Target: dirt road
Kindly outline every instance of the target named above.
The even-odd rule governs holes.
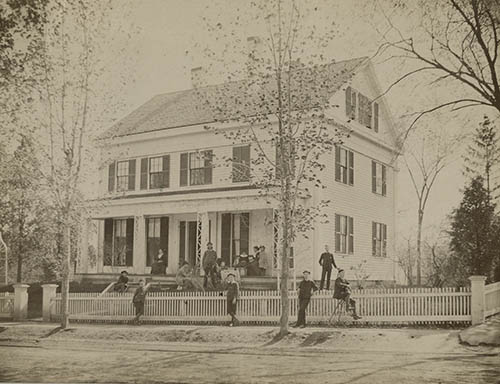
[[[300,347],[281,345],[255,346],[251,347],[198,345],[191,343],[146,344],[103,341],[76,341],[64,340],[36,342],[17,342],[0,341],[0,381],[16,382],[85,383],[252,383],[371,383],[500,383],[500,356],[497,349],[464,349],[441,352],[426,351],[422,352],[384,349],[376,351],[376,345],[360,345],[337,349],[319,347],[302,343]]]

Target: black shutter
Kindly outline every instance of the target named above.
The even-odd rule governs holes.
[[[160,247],[163,251],[165,256],[166,264],[168,266],[168,253],[169,231],[169,218],[167,217],[161,217],[160,220]]]
[[[351,97],[351,118],[354,120],[356,117],[356,107],[357,91],[356,93],[353,89]],[[358,115],[358,119],[359,121],[359,117]]]
[[[353,253],[354,251],[354,234],[353,219],[352,217],[348,217],[348,253]]]
[[[167,188],[169,187],[169,183],[170,165],[170,157],[169,155],[165,155],[162,159],[162,165],[163,169],[162,176],[162,181],[161,186]]]
[[[376,247],[377,239],[376,241],[377,235],[377,223],[373,222],[372,223],[372,255],[375,256],[376,256]]]
[[[113,219],[105,219],[104,222],[104,256],[103,265],[107,266],[111,266],[112,264],[112,255],[113,251],[112,247],[113,243]]]
[[[385,196],[386,196],[387,189],[386,184],[386,167],[384,164],[382,167],[382,195]]]
[[[376,193],[376,165],[375,161],[372,160],[372,192]]]
[[[180,156],[180,186],[187,186],[188,176],[188,153],[181,153]]]
[[[148,158],[142,158],[141,161],[141,168],[140,185],[140,189],[142,190],[147,189],[148,183]]]
[[[129,218],[126,222],[126,265],[129,266],[133,266],[133,257],[134,235],[134,220],[133,218]]]
[[[128,186],[128,190],[135,190],[135,183],[136,165],[136,161],[134,158],[133,160],[129,160],[129,165]]]
[[[373,127],[372,126],[372,103],[371,101],[367,99],[366,102],[366,120],[365,125],[369,128]]]
[[[249,181],[250,179],[250,145],[248,145],[241,148],[241,160],[243,168],[242,171],[243,180],[241,181]]]
[[[345,105],[346,111],[346,116],[349,118],[347,119],[351,119],[351,87],[347,87],[346,92],[346,107]]]
[[[349,184],[352,185],[354,184],[354,153],[351,151],[349,151],[349,164],[348,162],[349,170]]]
[[[116,163],[114,162],[110,164],[108,170],[108,191],[110,192],[114,191],[115,187],[115,177]]]
[[[208,151],[204,151],[203,156],[204,154],[204,183],[207,184],[211,184],[212,182],[212,151],[210,150]]]
[[[186,221],[181,221],[179,224],[179,234],[180,238],[179,247],[179,262],[181,263],[186,260],[185,259],[185,248],[186,244],[185,240],[186,232]]]
[[[227,266],[230,266],[233,260],[231,253],[231,222],[232,222],[230,213],[223,213],[221,216],[221,259],[225,262]]]
[[[364,96],[360,93],[358,93],[358,122],[362,124],[363,124],[364,120]]]
[[[339,146],[335,146],[335,179],[336,181],[340,181],[341,176],[340,165],[340,150]]]
[[[385,257],[387,256],[387,225],[383,224],[382,227],[382,256]]]
[[[335,250],[336,252],[340,252],[340,215],[336,214],[335,215]]]
[[[242,161],[241,156],[241,147],[233,147],[232,152],[232,182],[237,182],[242,181],[242,173],[241,175],[242,170],[241,161]]]
[[[378,132],[379,124],[379,107],[378,103],[374,102],[373,104],[374,112],[374,125],[373,123],[374,131],[377,132]]]

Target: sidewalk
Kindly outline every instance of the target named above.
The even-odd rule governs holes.
[[[281,340],[277,338],[278,328],[258,326],[253,327],[195,326],[171,325],[172,326],[146,325],[139,326],[107,324],[75,324],[66,330],[61,330],[57,323],[0,323],[0,343],[40,343],[75,342],[81,343],[90,342],[107,342],[111,344],[147,343],[158,344],[183,344],[213,346],[276,347],[317,347],[326,349],[373,350],[429,352],[461,352],[465,348],[458,343],[458,331],[431,329],[388,329],[366,328],[360,329],[332,328],[310,328],[300,329],[290,328],[290,334]]]
[[[474,346],[485,345],[496,346],[500,346],[500,314],[492,317],[482,324],[476,326],[470,327],[464,330],[459,334],[460,342],[464,344]]]

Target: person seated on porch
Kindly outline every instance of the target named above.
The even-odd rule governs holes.
[[[343,269],[339,269],[337,278],[335,281],[334,293],[333,298],[345,301],[346,305],[346,309],[349,313],[351,310],[353,319],[356,320],[361,319],[361,317],[357,315],[355,306],[356,302],[350,298],[351,292],[350,284],[344,277],[345,273]]]
[[[249,261],[249,258],[247,252],[243,251],[239,256],[239,262],[237,266],[240,267],[246,267]]]
[[[246,266],[247,276],[259,276],[260,274],[259,262],[258,261],[254,256],[250,255],[248,259],[249,259],[248,263]]]
[[[151,267],[151,274],[156,275],[162,275],[166,274],[166,267],[167,267],[165,258],[164,257],[164,253],[162,249],[159,249],[157,258],[156,259],[153,263]]]
[[[269,267],[269,264],[268,255],[265,249],[265,246],[261,245],[260,247],[259,258],[259,266],[261,270],[261,275],[265,276],[266,271]]]
[[[128,283],[129,279],[128,276],[128,272],[124,270],[125,271],[122,271],[119,277],[117,282],[115,283],[113,288],[115,292],[124,292],[126,291],[128,287]]]
[[[186,290],[190,289],[194,286],[192,282],[192,269],[188,262],[187,261],[183,261],[182,265],[179,269],[176,275],[176,279],[177,287],[178,290]]]

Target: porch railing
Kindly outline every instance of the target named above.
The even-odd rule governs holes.
[[[471,322],[471,296],[470,287],[458,288],[414,288],[354,290],[352,296],[356,301],[357,310],[363,318],[361,322],[388,323],[408,323]],[[226,298],[224,292],[150,292],[147,297],[143,319],[147,321],[206,322],[219,322],[229,320],[226,311]],[[131,293],[116,293],[112,292],[99,296],[99,293],[70,293],[69,305],[70,319],[82,321],[121,321],[133,319],[134,313]],[[238,317],[242,322],[261,323],[271,323],[279,321],[281,311],[279,291],[242,291],[238,304]],[[327,322],[337,303],[332,297],[333,291],[323,291],[313,296],[307,312],[309,321],[316,323]],[[292,320],[297,316],[297,292],[290,291],[290,316]],[[60,294],[52,299],[51,318],[58,318],[60,313]]]

